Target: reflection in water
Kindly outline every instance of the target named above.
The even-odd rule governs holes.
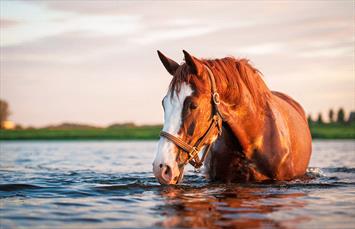
[[[275,220],[277,213],[282,211],[283,215],[286,211],[305,207],[305,202],[299,198],[305,196],[305,193],[297,192],[286,192],[282,190],[278,192],[268,190],[264,188],[239,186],[222,187],[220,186],[188,189],[177,187],[167,187],[162,190],[161,195],[165,198],[165,203],[159,207],[161,214],[165,216],[165,220],[157,225],[165,227],[207,227],[211,228],[222,227],[247,228],[258,228],[265,227],[280,228],[289,227],[308,220],[308,217],[298,217]]]

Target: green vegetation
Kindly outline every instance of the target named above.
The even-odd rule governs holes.
[[[350,112],[349,116],[347,120],[345,118],[345,112],[343,108],[338,108],[336,120],[335,117],[335,113],[333,109],[330,109],[328,113],[328,123],[323,122],[322,113],[319,113],[316,121],[315,122],[309,114],[308,121],[311,131],[313,139],[355,139],[355,111]]]
[[[115,140],[113,139],[122,140],[141,140],[158,139],[161,126],[157,125],[157,126],[126,127],[112,128],[103,128],[81,129],[50,129],[46,128],[40,129],[9,130],[0,130],[0,140]]]
[[[153,126],[126,126],[122,126],[113,128],[97,128],[75,129],[52,129],[48,128],[36,129],[10,130],[0,130],[0,140],[155,140],[159,138],[159,131],[163,128],[159,125]],[[338,123],[327,124],[311,123],[310,125],[313,138],[316,139],[355,139],[355,123],[349,124],[336,124]]]
[[[311,130],[313,140],[314,139],[355,139],[355,123],[349,124],[343,124],[333,123],[323,124],[313,123],[309,125]]]
[[[3,125],[10,115],[9,106],[6,101],[0,100],[0,140],[155,140],[159,138],[159,133],[162,128],[162,125],[137,126],[133,123],[116,123],[104,128],[90,125],[74,123],[64,123],[57,125],[52,125],[41,128],[33,128],[29,127],[25,128],[17,124],[14,129],[5,129],[5,125]],[[329,122],[325,123],[321,113],[319,113],[316,120],[313,120],[310,114],[307,119],[310,127],[313,139],[355,139],[355,111],[351,111],[347,119],[345,117],[345,112],[343,108],[341,108],[336,112],[332,109],[329,110],[328,115]]]

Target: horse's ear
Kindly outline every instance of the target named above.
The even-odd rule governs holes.
[[[174,75],[176,71],[179,66],[179,64],[162,54],[158,49],[157,51],[158,55],[161,61],[168,72],[172,75]]]
[[[204,66],[202,62],[188,53],[187,51],[183,50],[184,56],[184,57],[186,63],[190,68],[193,74],[198,75],[198,76],[202,75]]]

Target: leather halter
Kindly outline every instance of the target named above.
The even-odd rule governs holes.
[[[220,100],[216,85],[215,78],[211,70],[205,65],[204,66],[208,73],[211,85],[212,109],[212,117],[211,122],[208,128],[204,134],[196,141],[194,145],[190,145],[181,139],[167,132],[163,131],[160,132],[160,136],[166,138],[172,142],[180,149],[188,155],[187,159],[183,163],[182,165],[189,163],[197,169],[198,169],[202,166],[205,159],[210,149],[211,144],[207,145],[207,147],[202,156],[200,160],[198,154],[209,138],[213,131],[216,127],[220,136],[222,131],[222,127],[221,125],[223,118],[218,108],[219,103],[220,105]]]

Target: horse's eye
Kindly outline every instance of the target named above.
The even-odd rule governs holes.
[[[192,110],[197,108],[197,104],[193,102],[191,102],[190,105],[190,109],[192,109]]]

